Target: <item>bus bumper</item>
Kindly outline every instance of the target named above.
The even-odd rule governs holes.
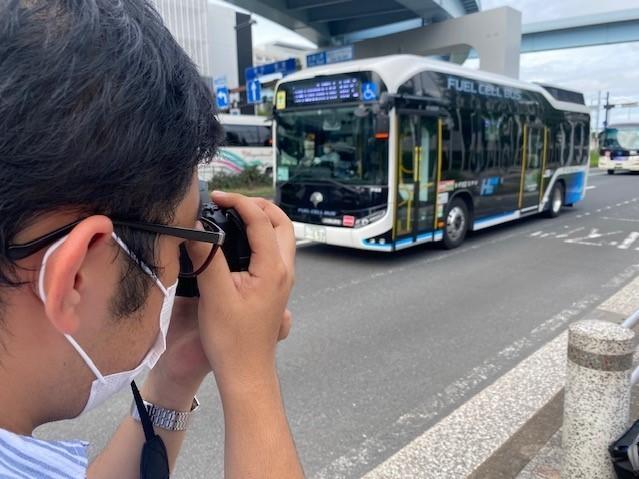
[[[618,170],[639,171],[639,154],[634,156],[625,157],[622,159],[614,159],[606,157],[600,157],[598,165],[599,169],[604,170]]]
[[[390,225],[385,225],[386,221],[383,220],[364,227],[358,228],[335,227],[294,222],[293,223],[296,240],[304,240],[333,245],[366,250],[385,251],[391,251],[393,247],[389,244],[383,245],[374,245],[368,244],[363,240],[382,234],[390,229]]]

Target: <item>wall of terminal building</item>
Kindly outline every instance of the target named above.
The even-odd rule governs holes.
[[[202,77],[213,77],[213,68],[210,41],[207,34],[208,29],[207,14],[209,5],[207,0],[151,0],[163,19],[166,26],[182,47],[197,66]]]
[[[236,15],[234,10],[216,5],[209,5],[208,14],[208,41],[212,48],[212,66],[211,77],[216,78],[226,77],[227,87],[232,89],[237,88],[240,84],[240,80],[238,76],[238,49],[236,31]]]
[[[233,9],[211,4],[206,0],[151,0],[169,30],[196,65],[201,75],[213,92],[215,87],[215,80],[223,79],[230,91],[244,86],[244,69],[252,65],[252,41],[249,15],[236,13]]]

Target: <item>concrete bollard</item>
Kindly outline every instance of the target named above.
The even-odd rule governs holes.
[[[569,334],[562,438],[563,458],[561,472],[561,479],[615,479],[615,475],[608,451],[609,444],[620,436],[628,426],[631,383],[630,378],[634,347],[634,332],[614,323],[597,320],[578,321],[569,327]]]

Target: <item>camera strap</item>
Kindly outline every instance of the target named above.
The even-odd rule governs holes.
[[[631,445],[628,447],[627,452],[628,459],[632,467],[633,472],[639,472],[639,444],[638,446],[639,438],[639,434],[635,438]]]
[[[169,473],[168,456],[165,445],[160,436],[155,434],[152,422],[139,391],[134,381],[132,381],[131,386],[137,410],[138,410],[146,441],[142,449],[140,467],[140,479],[169,479]]]

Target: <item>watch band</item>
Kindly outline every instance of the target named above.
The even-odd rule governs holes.
[[[185,431],[193,413],[199,408],[200,404],[196,397],[194,397],[190,411],[178,411],[164,408],[148,402],[143,401],[147,410],[153,426],[161,428],[170,431]],[[134,401],[131,410],[131,416],[136,420],[140,421],[139,413]]]

